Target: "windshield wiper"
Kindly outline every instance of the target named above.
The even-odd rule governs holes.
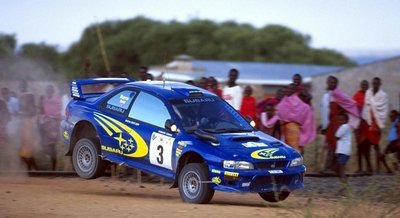
[[[216,133],[214,129],[202,128],[193,127],[191,128],[186,129],[187,132],[191,134],[195,132],[197,130],[201,130],[208,133]]]
[[[217,133],[214,129],[204,128],[200,128],[198,129],[209,133]]]

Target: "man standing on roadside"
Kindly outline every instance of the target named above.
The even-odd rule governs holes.
[[[148,77],[148,73],[146,72],[148,72],[148,68],[146,66],[142,66],[140,67],[139,68],[139,76],[138,74],[139,78],[139,81],[146,81]]]
[[[277,106],[277,114],[282,124],[282,131],[284,138],[285,143],[291,146],[298,151],[304,156],[304,146],[313,140],[316,136],[316,130],[315,128],[313,111],[311,106],[301,100],[296,91],[296,85],[293,83],[287,87],[287,95],[281,100]]]
[[[361,173],[363,169],[362,164],[362,160],[364,156],[367,166],[367,172],[370,173],[372,172],[371,168],[371,164],[369,158],[367,158],[367,149],[368,145],[365,141],[366,134],[368,130],[368,125],[365,120],[361,119],[359,127],[354,131],[356,137],[357,149],[357,156],[358,168],[357,173]],[[369,84],[367,80],[362,80],[360,83],[360,89],[354,94],[352,98],[356,102],[358,110],[359,110],[360,118],[364,106],[365,100],[365,94],[369,87]]]
[[[229,71],[228,78],[229,76],[227,83],[224,88],[223,91],[223,99],[233,107],[237,110],[238,110],[239,112],[242,101],[243,95],[243,91],[241,87],[236,83],[236,81],[239,75],[239,73],[237,69],[232,69]]]
[[[31,92],[28,91],[28,84],[26,80],[22,80],[19,85],[20,93],[19,97],[20,101],[20,105],[18,114],[21,120],[20,125],[20,145],[19,154],[21,158],[26,164],[28,170],[37,170],[37,166],[35,160],[33,156],[34,136],[34,130],[35,126],[34,125],[36,113],[36,108],[34,96]]]
[[[379,144],[381,137],[382,130],[384,129],[387,116],[388,112],[388,97],[386,93],[380,89],[381,83],[381,78],[375,77],[372,81],[372,88],[366,92],[365,103],[362,113],[362,117],[368,124],[368,131],[366,135],[366,139],[368,144],[367,154],[367,158],[369,159],[370,153],[370,145],[373,145],[375,151],[376,159],[376,170],[379,174],[380,168],[380,153]]]
[[[335,154],[337,139],[335,134],[341,124],[338,119],[338,115],[344,113],[348,114],[349,120],[349,124],[353,129],[358,128],[359,124],[359,112],[356,103],[340,89],[338,87],[339,82],[337,78],[333,76],[329,76],[327,79],[327,92],[324,96],[322,102],[322,121],[323,119],[322,133],[325,134],[327,154],[326,157],[325,167],[324,171],[330,171],[334,170],[335,164],[334,154]]]

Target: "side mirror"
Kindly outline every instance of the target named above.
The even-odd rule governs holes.
[[[252,120],[252,118],[248,116],[245,117],[245,118],[248,123],[254,128],[255,128],[256,124],[254,120]]]
[[[175,123],[170,119],[168,119],[167,121],[166,119],[165,125],[165,129],[169,130],[170,132],[177,133],[178,131],[178,129]]]

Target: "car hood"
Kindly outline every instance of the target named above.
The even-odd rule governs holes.
[[[291,147],[287,145],[283,142],[264,133],[257,131],[258,132],[244,133],[239,133],[219,134],[218,137],[220,144],[216,147],[229,158],[236,160],[240,159],[243,160],[259,161],[272,160],[290,160],[301,155]]]

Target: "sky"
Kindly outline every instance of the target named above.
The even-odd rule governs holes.
[[[84,29],[91,24],[108,20],[123,20],[140,16],[166,22],[173,20],[184,22],[194,19],[208,19],[218,22],[231,20],[241,23],[248,23],[258,28],[271,24],[280,24],[312,37],[311,46],[315,48],[326,48],[346,52],[370,51],[381,52],[400,51],[400,1],[396,0],[278,0],[197,0],[105,0],[0,0],[0,33],[15,34],[19,45],[30,42],[38,43],[42,42],[58,46],[58,50],[65,50],[74,42],[79,40]]]

